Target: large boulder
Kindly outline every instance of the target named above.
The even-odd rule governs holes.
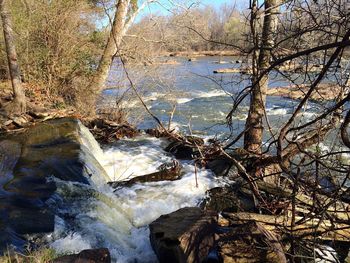
[[[0,253],[9,245],[23,244],[23,235],[27,234],[53,232],[54,228],[54,211],[50,211],[45,202],[56,190],[56,184],[48,178],[54,177],[64,180],[89,184],[89,177],[95,174],[108,178],[104,170],[94,156],[94,151],[98,151],[98,145],[86,127],[81,124],[79,120],[72,118],[62,118],[37,124],[27,129],[22,133],[8,134],[0,136],[0,237],[5,236],[10,238],[0,238]]]
[[[178,210],[170,214],[162,216],[150,224],[150,236],[151,244],[158,258],[159,262],[174,263],[190,262],[195,263],[203,262],[207,257],[215,241],[215,233],[216,231],[215,216],[205,213],[200,208],[190,207],[186,207]]]
[[[248,222],[242,221],[235,221],[235,224],[223,216],[209,211],[203,211],[199,208],[193,207],[186,207],[178,210],[167,215],[162,216],[150,224],[150,236],[151,244],[157,256],[160,263],[166,262],[175,263],[195,263],[199,262],[226,263],[256,263],[260,262],[281,263],[287,262],[285,257],[284,248],[280,241],[280,237],[271,231],[266,229],[263,224],[253,221]]]

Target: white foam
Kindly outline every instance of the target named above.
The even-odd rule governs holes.
[[[143,99],[146,102],[159,100],[157,99],[165,96],[165,94],[158,92],[151,92],[148,96]]]
[[[268,115],[284,115],[288,114],[288,109],[284,108],[270,108],[266,110]]]
[[[223,96],[228,96],[229,94],[229,93],[222,90],[220,90],[214,89],[216,90],[212,90],[207,92],[201,92],[196,94],[195,96],[201,98],[207,98]]]
[[[197,176],[198,188],[196,185],[196,176],[194,170],[194,166],[189,164],[184,164],[183,170],[185,175],[179,180],[175,181],[151,183],[144,185],[140,185],[133,187],[120,189],[117,193],[121,201],[125,206],[126,210],[130,213],[129,215],[132,221],[135,226],[143,226],[148,224],[163,214],[166,214],[176,210],[182,207],[191,206],[195,206],[203,196],[207,190],[218,185],[217,181],[213,179],[212,173],[207,170],[198,171]],[[133,210],[129,210],[131,206]]]
[[[163,214],[169,213],[186,206],[196,206],[208,189],[224,184],[223,180],[217,181],[210,170],[198,170],[195,174],[195,166],[189,162],[183,162],[183,176],[180,180],[138,184],[131,187],[125,187],[113,192],[112,188],[105,184],[96,184],[94,180],[90,185],[62,181],[55,179],[58,189],[58,195],[50,200],[51,205],[60,204],[58,209],[64,215],[70,215],[74,223],[66,223],[56,219],[55,233],[49,237],[52,241],[51,246],[60,253],[76,252],[88,248],[107,247],[110,251],[114,262],[156,262],[156,258],[150,244],[148,224]],[[162,150],[165,141],[142,136],[132,140],[123,140],[102,153],[102,162],[110,177],[117,177],[122,179],[155,171],[160,164],[170,161],[172,157]]]
[[[104,167],[111,180],[111,181],[122,180],[133,177],[150,173],[155,172],[160,165],[166,162],[171,161],[171,157],[168,156],[163,150],[159,144],[155,143],[155,141],[150,138],[145,140],[145,145],[141,145],[137,144],[131,147],[126,144],[117,144],[104,152],[104,157],[101,161],[102,166]],[[128,140],[123,141],[127,142]]]
[[[315,248],[316,255],[315,262],[318,263],[339,263],[340,261],[338,259],[336,251],[332,248],[333,247],[323,245],[319,245],[319,247]]]
[[[91,246],[88,240],[83,238],[79,233],[75,233],[68,235],[63,238],[57,240],[52,243],[51,246],[58,254],[73,253],[77,253],[85,249],[89,249],[92,247]]]
[[[193,100],[194,99],[188,98],[180,98],[176,99],[176,102],[179,104],[184,104]]]

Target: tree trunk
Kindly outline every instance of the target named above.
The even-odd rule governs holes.
[[[125,27],[130,0],[119,0],[117,4],[116,9],[115,15],[108,41],[103,53],[102,57],[100,61],[96,72],[91,83],[93,90],[97,92],[101,91],[105,87],[105,83],[108,76],[109,70],[113,61],[113,59],[116,54],[121,43],[123,37],[125,33]]]
[[[24,91],[22,85],[20,68],[19,67],[17,57],[13,34],[12,25],[10,14],[6,7],[7,3],[7,0],[0,0],[0,13],[2,21],[5,43],[11,81],[14,95],[14,99],[11,104],[11,113],[22,113],[26,111],[26,100]]]
[[[248,117],[246,123],[246,132],[244,138],[244,148],[248,151],[256,154],[260,154],[262,150],[263,126],[263,119],[265,111],[266,95],[268,84],[268,73],[257,82],[256,81],[260,73],[268,68],[270,64],[271,54],[272,49],[274,46],[275,38],[278,22],[278,16],[280,0],[265,0],[265,12],[262,35],[262,39],[257,67],[253,74],[252,81],[254,85],[251,92],[250,107]]]

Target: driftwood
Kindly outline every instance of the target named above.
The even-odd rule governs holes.
[[[319,194],[315,194],[315,201],[319,203],[324,210],[323,212],[339,221],[350,222],[350,205],[347,203],[339,200],[335,200],[325,195]],[[273,195],[276,197],[289,198],[293,195],[293,191],[287,188],[282,188],[257,179],[256,183],[260,191]],[[306,195],[301,193],[297,193],[295,198],[299,205],[299,211],[303,211],[303,213],[312,211],[314,207],[314,201],[310,197]],[[246,185],[245,188],[250,186]]]
[[[140,133],[133,127],[127,123],[122,123],[116,122],[101,118],[97,118],[92,120],[83,120],[84,125],[88,127],[90,131],[94,136],[96,140],[102,143],[108,144],[119,140],[120,139],[125,137],[132,138]]]
[[[149,174],[135,177],[131,179],[126,181],[121,181],[111,182],[107,183],[114,188],[125,187],[129,187],[137,183],[157,182],[160,181],[172,181],[177,180],[181,178],[181,166],[177,161],[173,161],[173,163],[169,165],[170,164],[165,164],[161,166],[159,171]]]
[[[246,213],[242,212],[238,213],[227,213],[225,212],[221,214],[226,221],[221,219],[221,224],[232,225],[253,221],[262,224],[266,229],[286,236],[286,237],[290,236],[308,238],[312,239],[316,237],[323,240],[333,240],[349,242],[350,234],[350,224],[337,224],[329,220],[323,220],[316,218],[304,221],[305,218],[297,216],[296,219],[297,224],[294,225],[293,230],[291,227],[292,221],[292,217],[282,216],[266,215],[251,213]],[[298,221],[303,223],[298,224]]]

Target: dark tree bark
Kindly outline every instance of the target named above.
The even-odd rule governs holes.
[[[4,35],[5,43],[10,75],[14,96],[14,100],[7,107],[7,112],[12,113],[20,114],[26,111],[26,100],[24,90],[22,86],[21,75],[20,68],[18,62],[14,39],[10,12],[9,12],[7,8],[8,2],[7,0],[0,0],[0,12],[2,23]]]
[[[257,65],[253,65],[253,75],[252,79],[253,85],[251,93],[249,114],[246,123],[246,130],[244,138],[244,146],[246,150],[252,153],[259,154],[261,153],[263,133],[263,119],[265,112],[266,94],[268,86],[268,75],[266,74],[262,77],[258,79],[258,75],[270,67],[271,52],[274,46],[278,22],[278,15],[280,4],[280,0],[265,0],[265,12],[260,50]],[[256,19],[253,16],[252,19]]]

